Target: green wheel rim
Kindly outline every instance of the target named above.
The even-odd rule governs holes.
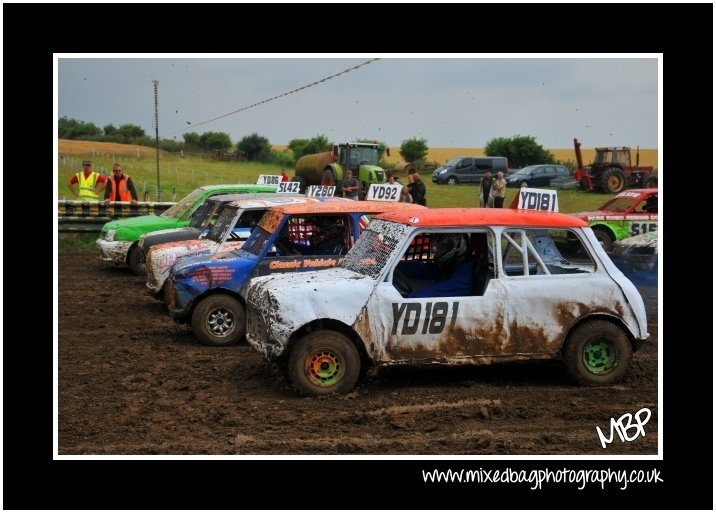
[[[612,371],[616,366],[618,362],[618,357],[617,352],[613,344],[603,339],[600,339],[586,344],[583,353],[583,360],[586,367],[589,372],[596,375],[606,374]]]
[[[311,383],[319,387],[325,388],[334,386],[341,381],[345,372],[345,359],[341,353],[333,349],[324,348],[315,350],[307,356],[305,366],[306,376]]]

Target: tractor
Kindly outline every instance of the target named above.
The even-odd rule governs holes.
[[[626,188],[635,187],[646,187],[653,171],[653,166],[639,166],[639,151],[637,146],[636,157],[636,165],[632,166],[631,151],[630,147],[607,147],[595,148],[596,154],[593,162],[588,166],[584,166],[581,151],[581,143],[574,137],[574,143],[577,165],[574,175],[583,190],[601,191],[607,193],[618,193]]]

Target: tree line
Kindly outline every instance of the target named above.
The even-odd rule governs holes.
[[[172,139],[159,139],[159,146],[162,150],[175,153],[212,153],[216,151],[236,151],[243,152],[249,161],[277,164],[291,168],[301,156],[331,150],[331,143],[325,135],[320,134],[310,139],[294,139],[288,142],[288,150],[282,151],[274,150],[267,137],[255,133],[245,136],[237,143],[233,143],[228,133],[208,131],[201,134],[194,132],[183,133],[183,141]],[[148,136],[142,128],[133,124],[125,124],[118,126],[109,124],[101,129],[92,123],[69,118],[65,116],[58,120],[58,134],[60,139],[86,140],[156,147],[156,139]],[[531,164],[555,163],[554,156],[537,143],[534,137],[517,135],[510,138],[504,137],[493,138],[484,145],[485,155],[507,157],[511,167],[516,168]],[[421,166],[425,161],[429,148],[425,138],[411,138],[402,141],[399,152],[404,160]],[[378,142],[382,159],[386,152],[387,145],[383,142]],[[358,139],[357,142],[376,142],[368,139]]]

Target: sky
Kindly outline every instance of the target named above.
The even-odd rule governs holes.
[[[660,54],[614,55],[526,55],[434,54],[419,57],[397,54],[372,56],[358,55],[318,55],[292,56],[224,54],[198,55],[111,55],[56,54],[56,115],[93,123],[98,126],[131,124],[141,126],[150,137],[155,137],[155,84],[156,80],[159,138],[183,141],[183,133],[225,132],[234,143],[255,132],[277,145],[324,135],[333,143],[372,138],[394,147],[411,138],[425,138],[428,147],[482,147],[495,137],[531,136],[545,148],[571,148],[575,137],[586,147],[613,146],[659,148],[661,100]]]

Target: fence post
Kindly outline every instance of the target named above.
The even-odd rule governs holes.
[[[174,202],[176,202],[176,187],[175,185],[172,189],[172,195],[173,193],[172,200]]]

